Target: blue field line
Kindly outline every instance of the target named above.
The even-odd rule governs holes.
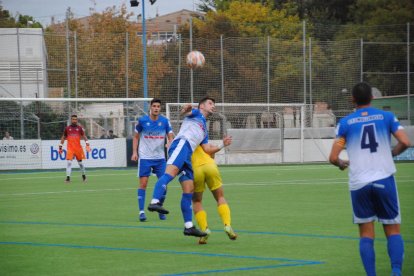
[[[268,269],[286,267],[302,266],[323,264],[325,262],[312,261],[314,262],[301,262],[297,263],[281,264],[264,266],[260,266],[244,267],[227,269],[209,270],[204,271],[186,272],[181,273],[177,274],[162,274],[162,276],[169,276],[190,275],[197,275],[213,273],[222,273],[238,271],[247,271],[263,269]]]
[[[126,251],[150,253],[161,253],[183,255],[187,255],[207,257],[232,258],[235,259],[250,259],[260,261],[268,261],[289,262],[286,263],[262,266],[239,267],[226,269],[210,270],[191,272],[185,272],[177,274],[163,274],[166,275],[191,275],[200,274],[219,273],[235,271],[245,271],[252,270],[269,269],[283,267],[314,265],[325,264],[321,261],[316,261],[292,259],[271,257],[250,256],[236,255],[217,253],[191,252],[168,250],[134,248],[112,247],[102,246],[84,245],[62,244],[39,243],[31,242],[22,242],[0,241],[0,245],[17,245],[24,246],[47,247],[59,247],[75,249],[89,249],[115,251]]]
[[[0,224],[11,224],[34,225],[50,225],[55,226],[78,227],[93,227],[112,228],[119,229],[123,228],[138,229],[148,229],[171,230],[182,230],[182,228],[174,227],[161,226],[129,225],[100,224],[87,224],[83,223],[79,224],[68,223],[52,222],[21,221],[0,221]],[[309,234],[295,233],[278,232],[266,231],[255,231],[234,229],[239,233],[249,234],[254,235],[270,235],[281,236],[294,237],[313,238],[326,239],[359,240],[359,237],[332,235]],[[376,241],[386,242],[388,240],[384,238],[376,238]],[[414,240],[404,240],[405,243],[414,243]],[[222,232],[222,230],[210,230],[213,232]]]

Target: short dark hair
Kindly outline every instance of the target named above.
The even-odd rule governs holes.
[[[109,133],[113,133],[113,130],[109,130]]]
[[[71,118],[77,118],[77,116],[78,115],[75,114],[71,115]]]
[[[214,103],[215,103],[215,99],[209,96],[207,96],[203,98],[199,101],[198,107],[200,107],[200,105],[205,103],[206,101],[210,100]]]
[[[150,103],[151,107],[153,103],[159,103],[161,106],[161,100],[157,98],[153,98]]]
[[[366,82],[360,82],[355,85],[352,90],[352,95],[356,104],[359,105],[365,105],[370,104],[370,103],[372,99],[372,89],[370,85]]]

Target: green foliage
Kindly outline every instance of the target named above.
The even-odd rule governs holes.
[[[0,4],[0,28],[43,28],[43,26],[38,22],[36,22],[32,16],[26,15],[18,15],[17,21],[13,16],[12,18],[12,16],[8,10],[4,10],[2,6]]]

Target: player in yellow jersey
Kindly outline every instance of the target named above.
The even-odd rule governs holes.
[[[199,244],[206,244],[208,238],[211,233],[208,227],[207,218],[207,214],[202,205],[202,199],[206,184],[213,195],[217,203],[217,209],[223,223],[225,232],[231,240],[236,240],[237,235],[233,230],[231,226],[231,218],[230,209],[224,196],[221,176],[217,166],[213,157],[206,153],[199,145],[195,150],[192,156],[192,163],[194,174],[193,212],[194,211],[196,220],[201,230],[208,234],[204,237],[200,237]],[[223,139],[223,144],[220,149],[231,144],[232,138],[228,136]]]

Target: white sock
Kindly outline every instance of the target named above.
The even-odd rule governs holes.
[[[184,226],[186,227],[184,228],[188,228],[186,229],[193,227],[193,225],[192,221],[188,221],[190,222],[185,222]]]
[[[82,175],[85,175],[85,168],[82,162],[83,161],[78,161],[78,163],[82,173]]]
[[[155,204],[159,203],[159,200],[157,199],[151,199],[151,204]]]
[[[72,160],[68,160],[67,162],[66,175],[70,177],[71,176],[72,166]]]
[[[138,213],[140,214],[145,213],[143,210]]]

